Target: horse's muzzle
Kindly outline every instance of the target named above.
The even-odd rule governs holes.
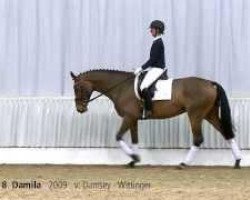
[[[77,110],[79,113],[83,113],[87,111],[88,110],[87,107],[81,106],[77,106]]]

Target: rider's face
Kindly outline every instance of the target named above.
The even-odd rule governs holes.
[[[153,37],[156,37],[157,35],[157,30],[153,28],[152,29],[151,27],[150,32]]]

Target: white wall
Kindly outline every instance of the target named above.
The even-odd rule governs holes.
[[[9,164],[59,164],[102,165],[123,165],[127,164],[131,160],[128,156],[123,153],[121,149],[115,148],[51,148],[39,148],[41,149],[33,148],[0,148],[0,163]],[[141,161],[138,165],[177,165],[183,161],[188,151],[187,149],[138,149],[141,156]],[[231,150],[219,149],[216,150],[212,149],[201,149],[198,153],[193,162],[192,165],[207,166],[229,166],[233,167],[234,163],[234,160],[232,156]],[[244,158],[241,163],[242,166],[250,166],[250,151],[245,149],[242,153]]]
[[[171,76],[178,77],[193,75],[216,80],[222,83],[230,94],[243,96],[249,95],[250,81],[248,77],[250,73],[250,0],[244,0],[126,0],[122,1],[114,0],[0,0],[0,96],[51,96],[72,95],[72,85],[69,75],[69,71],[81,72],[92,68],[114,68],[124,70],[130,70],[141,65],[148,57],[151,40],[147,28],[151,20],[160,19],[166,22],[167,30],[164,37],[166,48],[166,60]]]
[[[121,123],[121,118],[117,115],[112,103],[106,99],[99,99],[89,104],[89,112],[82,114],[76,112],[73,99],[69,98],[49,98],[0,98],[0,147],[49,147],[56,148],[63,147],[82,148],[105,147],[110,148],[118,146],[115,137]],[[192,136],[188,119],[185,115],[183,115],[172,119],[139,121],[139,146],[146,149],[157,148],[189,148],[192,143]],[[250,149],[250,136],[249,138],[250,128],[249,122],[250,116],[250,99],[231,99],[233,121],[236,129],[236,139],[239,143],[240,147],[244,149]],[[208,148],[217,149],[229,147],[221,135],[211,126],[204,122],[203,130],[204,140],[203,148]],[[128,132],[125,138],[130,142],[131,138]]]

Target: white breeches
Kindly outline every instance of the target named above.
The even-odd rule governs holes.
[[[144,89],[149,87],[155,80],[161,76],[164,71],[164,69],[153,67],[151,68],[149,68],[148,72],[145,77],[140,87],[141,91]]]

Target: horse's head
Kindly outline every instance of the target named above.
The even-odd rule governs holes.
[[[80,77],[80,75],[76,76],[73,72],[70,72],[71,76],[74,82],[74,86],[75,100],[76,108],[78,112],[83,113],[87,111],[88,102],[90,98],[93,91],[91,83],[83,78],[84,77]]]

